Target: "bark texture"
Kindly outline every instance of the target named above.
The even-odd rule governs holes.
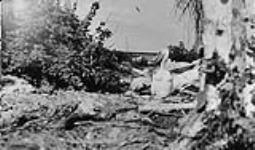
[[[203,40],[205,47],[205,58],[209,58],[211,57],[214,50],[217,50],[221,57],[226,61],[228,61],[228,54],[230,53],[231,45],[232,47],[231,40],[231,24],[232,12],[231,14],[232,8],[231,10],[232,5],[232,1],[230,0],[229,0],[223,4],[221,0],[204,0],[203,2],[204,14],[204,19],[203,21],[204,25],[204,29]]]

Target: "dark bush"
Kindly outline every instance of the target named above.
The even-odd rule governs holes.
[[[195,50],[194,49],[190,50],[190,51],[185,48],[183,48],[179,46],[170,46],[168,47],[169,49],[169,53],[170,51],[169,55],[170,59],[178,62],[191,62],[198,59],[199,57]]]
[[[14,19],[13,24],[17,24],[14,28],[5,30],[4,36],[3,65],[4,73],[25,77],[33,86],[40,87],[46,82],[54,88],[51,90],[64,89],[70,89],[80,90],[85,89],[89,91],[93,91],[111,92],[113,93],[122,91],[120,80],[121,76],[118,66],[121,62],[117,55],[104,47],[104,41],[112,35],[112,32],[107,28],[105,23],[103,22],[98,26],[93,34],[90,31],[90,27],[98,9],[100,8],[98,2],[93,3],[87,16],[81,21],[75,13],[75,9],[62,8],[56,1],[48,0],[39,2],[31,0],[29,8],[24,13],[25,18]],[[12,19],[14,18],[5,18],[5,20]],[[7,21],[12,23],[12,20]]]

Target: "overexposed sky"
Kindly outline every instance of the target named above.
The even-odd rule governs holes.
[[[181,17],[175,13],[174,4],[175,0],[99,0],[101,6],[95,19],[93,23],[94,27],[98,25],[100,21],[106,21],[107,25],[113,33],[113,37],[106,42],[106,46],[120,50],[131,51],[158,51],[164,48],[170,44],[176,45],[182,39],[189,48],[191,46],[194,40],[193,36],[192,25],[187,17]],[[81,19],[87,14],[91,5],[95,0],[60,0],[63,2],[78,2],[77,13]],[[15,6],[17,10],[23,9],[25,4],[26,0],[15,0]]]
[[[178,41],[184,40],[186,45],[192,45],[193,39],[192,24],[188,21],[187,17],[182,19],[175,13],[174,6],[174,0],[101,0],[101,9],[99,9],[98,14],[95,20],[95,26],[101,21],[107,21],[108,27],[112,30],[114,34],[112,38],[108,42],[107,40],[107,45],[113,45],[113,48],[129,51],[158,51],[170,44],[178,44]],[[95,0],[78,0],[78,8],[77,12],[81,18],[85,16],[89,10],[90,4]],[[140,12],[138,12],[136,8],[140,8]]]

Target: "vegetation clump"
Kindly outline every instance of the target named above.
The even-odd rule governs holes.
[[[10,74],[23,77],[28,80],[31,84],[37,87],[42,87],[46,85],[50,87],[50,91],[61,89],[88,90],[86,91],[94,92],[98,91],[116,93],[123,91],[120,79],[122,74],[119,65],[123,62],[115,53],[104,47],[104,41],[111,37],[112,33],[106,26],[105,22],[101,22],[99,26],[96,28],[94,33],[90,32],[91,25],[97,11],[101,7],[97,1],[93,3],[87,16],[81,21],[75,13],[75,7],[71,9],[61,7],[57,1],[52,1],[46,0],[39,3],[34,1],[29,1],[29,9],[25,11],[24,17],[18,19],[16,18],[7,17],[3,18],[9,23],[5,25],[3,58],[3,68],[4,74]],[[9,29],[10,24],[17,24]]]

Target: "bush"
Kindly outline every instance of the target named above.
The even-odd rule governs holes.
[[[6,30],[4,39],[3,64],[4,74],[10,74],[24,77],[33,85],[40,88],[45,82],[54,88],[51,90],[64,89],[70,89],[80,90],[84,89],[95,92],[95,91],[110,92],[114,93],[122,91],[120,80],[121,76],[118,66],[121,61],[115,54],[104,47],[104,41],[112,35],[111,31],[106,26],[103,21],[96,29],[94,34],[91,33],[89,29],[97,11],[100,7],[98,2],[94,2],[91,7],[89,14],[83,20],[79,20],[75,13],[75,9],[61,8],[57,1],[47,0],[40,3],[31,0],[29,8],[25,13],[26,18],[20,19],[16,22],[17,26],[12,29]]]
[[[199,59],[199,57],[195,50],[193,49],[190,50],[190,51],[186,49],[179,46],[173,46],[171,45],[168,47],[169,49],[170,54],[169,52],[170,59],[178,62],[191,62],[195,60]]]

